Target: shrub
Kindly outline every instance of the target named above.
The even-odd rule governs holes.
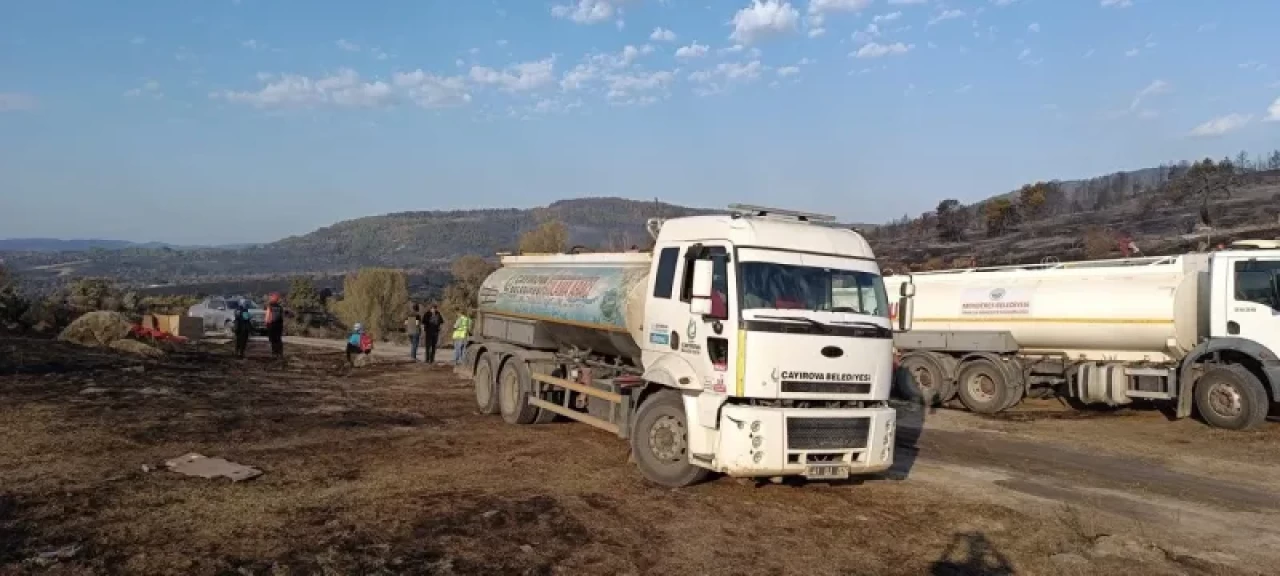
[[[543,223],[538,227],[523,234],[520,238],[518,248],[520,253],[562,253],[566,250],[568,241],[568,229],[562,222],[552,220]]]
[[[366,268],[344,278],[344,298],[333,305],[334,312],[345,325],[350,326],[358,322],[363,324],[373,338],[387,339],[392,332],[398,330],[408,310],[409,300],[407,277],[402,271],[382,268]]]

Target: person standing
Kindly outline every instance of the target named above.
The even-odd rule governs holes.
[[[252,329],[251,316],[247,299],[241,299],[237,304],[233,304],[233,330],[235,346],[235,356],[243,359],[246,355],[247,346]]]
[[[409,340],[411,361],[417,363],[417,354],[420,342],[422,323],[419,306],[416,303],[412,305],[410,314],[404,319],[405,330]]]
[[[269,297],[269,301],[266,309],[265,320],[267,328],[267,332],[270,343],[272,357],[278,359],[283,359],[283,347],[284,313],[280,295],[277,293],[271,293]]]
[[[471,328],[471,320],[466,311],[460,311],[454,324],[452,336],[454,347],[453,365],[457,366],[462,363],[463,353]]]
[[[433,303],[423,317],[422,321],[424,334],[423,335],[425,342],[424,361],[430,364],[435,364],[441,330],[444,320],[438,309],[437,305]]]

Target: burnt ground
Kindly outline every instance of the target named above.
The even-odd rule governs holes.
[[[292,346],[287,366],[272,365],[259,347],[246,362],[232,359],[226,345],[208,345],[151,362],[41,340],[0,338],[0,574],[1266,574],[1280,557],[1280,423],[1249,434],[1214,431],[1193,420],[1170,422],[1151,409],[1079,414],[1038,402],[996,419],[961,412],[901,410],[904,423],[924,429],[901,429],[896,470],[882,477],[844,484],[760,484],[725,478],[689,489],[667,490],[647,485],[629,463],[625,441],[575,423],[514,427],[473,412],[469,387],[445,369],[389,362],[346,371],[339,352]],[[187,477],[154,468],[163,461],[193,451],[257,467],[265,474],[241,483]]]

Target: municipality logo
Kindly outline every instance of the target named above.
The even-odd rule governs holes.
[[[687,339],[692,341],[696,338],[697,330],[697,325],[692,317],[689,321],[686,332]]]

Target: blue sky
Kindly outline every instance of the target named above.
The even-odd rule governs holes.
[[[877,222],[930,209],[943,197],[974,201],[1037,179],[1085,177],[1177,159],[1265,152],[1280,143],[1280,69],[1274,23],[1280,20],[1280,3],[1272,0],[792,0],[468,0],[116,0],[0,0],[0,237],[96,237],[193,243],[265,242],[353,217],[397,211],[542,205],[561,198],[608,195],[708,206],[747,202],[833,213],[846,220]]]

